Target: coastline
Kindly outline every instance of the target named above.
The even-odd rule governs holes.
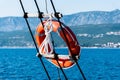
[[[35,49],[35,47],[0,47],[0,49]],[[106,47],[81,47],[81,49],[120,49],[120,48],[116,48]],[[67,49],[67,47],[55,47],[55,49]]]

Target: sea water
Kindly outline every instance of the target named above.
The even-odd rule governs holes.
[[[48,80],[48,78],[42,65],[39,59],[39,58],[36,57],[36,53],[37,53],[35,49],[28,48],[20,49],[21,48],[13,49],[4,48],[0,49],[0,80]],[[81,51],[80,58],[78,61],[79,65],[81,68],[87,80],[120,80],[120,49],[97,49],[85,48],[87,49],[82,48]],[[59,76],[58,71],[59,70],[60,74],[60,76],[61,80],[65,80],[64,76],[60,70],[61,69],[56,69],[58,68],[56,67],[44,58],[42,58],[42,60],[50,76],[51,80],[58,80]],[[80,72],[79,71],[77,66],[76,65],[71,68],[68,69],[64,69],[64,71],[68,79],[69,80],[83,80],[83,79]],[[67,51],[64,47],[63,49],[57,49],[56,52],[61,53],[67,53]]]

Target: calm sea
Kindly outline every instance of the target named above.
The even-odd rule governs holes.
[[[36,50],[34,49],[29,49],[27,48],[21,49],[17,48],[19,49],[0,49],[0,80],[48,80],[47,76],[40,61],[36,56]],[[87,79],[88,80],[120,80],[120,49],[82,49],[80,58],[78,62],[84,74]],[[64,70],[68,79],[69,80],[82,80],[82,77],[76,65],[71,68],[67,69]],[[46,58],[42,58],[43,61],[50,76],[52,80],[57,80],[58,78],[58,71],[56,67],[45,59]],[[67,51],[66,49],[57,49],[57,52],[64,53],[68,52]],[[59,69],[60,73],[60,76],[61,80],[64,80],[64,77],[61,71]]]

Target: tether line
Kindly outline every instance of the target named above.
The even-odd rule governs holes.
[[[55,49],[54,45],[55,47],[53,37],[51,33],[52,42],[53,46],[53,52],[55,55],[55,60],[56,60],[58,65],[64,76],[66,80],[68,80],[66,75],[61,66],[58,60],[58,55],[55,51]],[[59,71],[58,69],[58,73],[59,75]],[[59,76],[60,78],[60,75]]]
[[[63,74],[66,80],[67,80],[67,78],[59,62],[58,61],[58,57],[56,53],[55,52],[55,48],[53,51],[54,55],[55,53],[55,58]],[[39,15],[41,12],[39,8],[38,4],[36,0],[33,1],[35,2]],[[44,27],[42,19],[41,18],[43,17],[39,17],[40,20],[43,26]],[[53,45],[54,48],[54,41],[52,41]],[[52,40],[53,40],[53,39],[52,38]]]
[[[62,72],[66,80],[68,80],[66,75],[61,66],[58,60],[58,56],[55,52],[55,51],[54,49],[55,58],[57,62],[59,67],[60,67],[60,69]],[[53,8],[54,9],[55,17],[57,15],[56,12],[56,10],[52,1],[53,0],[50,0]],[[60,23],[60,27],[61,25],[59,18],[57,16],[58,22]],[[53,45],[54,47],[54,44]]]
[[[27,17],[25,17],[26,12],[25,11],[23,4],[21,0],[19,0],[20,2],[20,4],[22,8],[24,14],[24,18],[28,27],[30,33],[34,43],[37,51],[37,53],[39,53],[39,49],[37,48],[37,44],[36,43],[31,29],[29,23],[27,19]],[[43,56],[39,54],[38,56],[43,67],[47,75],[49,80],[51,80],[49,75],[42,60],[41,57]]]
[[[67,44],[68,46],[69,49],[70,47],[70,46],[68,42],[68,40],[65,34],[65,31],[64,31],[60,21],[60,19],[57,14],[55,7],[52,0],[50,0],[52,6],[55,14],[57,15],[56,18],[57,18],[59,23],[64,36]],[[79,70],[82,75],[83,79],[86,80],[85,76],[81,68],[80,67],[80,66],[77,61],[76,59],[77,58],[73,56],[73,58]],[[73,52],[71,50],[70,48],[70,52]]]
[[[36,0],[34,0],[35,4],[39,14],[39,18],[43,27],[44,27],[43,21],[42,18],[43,18],[42,14],[43,14],[40,10]]]
[[[86,78],[81,68],[80,67],[80,66],[77,61],[75,61],[78,68],[84,80],[86,80]]]
[[[58,56],[55,52],[55,49],[53,49],[53,53],[55,54],[55,58],[58,64],[58,65],[60,68],[66,80],[67,80],[67,78],[59,62],[58,61]],[[37,2],[38,1],[34,0],[37,8],[38,12],[41,13]],[[43,22],[41,18],[42,17],[39,17],[43,26],[44,28]],[[54,41],[52,41],[53,45],[54,48]]]
[[[48,8],[47,4],[47,0],[45,0],[46,9],[46,13],[48,13],[48,11],[47,6]]]
[[[59,68],[57,68],[58,72],[58,80],[61,80],[60,75]]]
[[[65,80],[68,80],[66,75],[61,66],[58,60],[58,56],[55,52],[54,50],[54,52],[56,61],[57,61],[58,65],[60,68],[60,69],[62,72],[65,78]]]

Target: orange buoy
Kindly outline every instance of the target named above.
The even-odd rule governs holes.
[[[56,61],[54,54],[53,49],[51,45],[52,44],[47,43],[49,44],[45,45],[42,44],[46,42],[44,40],[46,39],[47,35],[46,35],[44,27],[43,28],[42,24],[39,24],[36,30],[36,36],[35,34],[36,42],[37,44],[41,51],[40,50],[40,54],[47,58],[49,61],[58,67],[59,67],[59,65],[60,63],[60,66],[63,68],[68,68],[74,65],[75,63],[75,62],[72,57],[77,57],[77,60],[80,54],[80,46],[75,35],[69,27],[65,26],[66,25],[61,22],[62,27],[63,26],[62,30],[60,27],[60,23],[58,21],[54,20],[51,21],[52,26],[52,30],[53,32],[57,32],[57,30],[59,34],[62,39],[64,40],[68,47],[69,53],[68,55],[58,55],[58,58]],[[51,28],[51,26],[49,25],[47,25],[47,30],[50,30]],[[47,21],[43,21],[43,25],[45,25],[46,27]],[[47,47],[47,48],[44,47],[48,46]],[[57,62],[57,61],[57,60],[59,61]],[[58,63],[59,62],[59,63],[58,65]]]

